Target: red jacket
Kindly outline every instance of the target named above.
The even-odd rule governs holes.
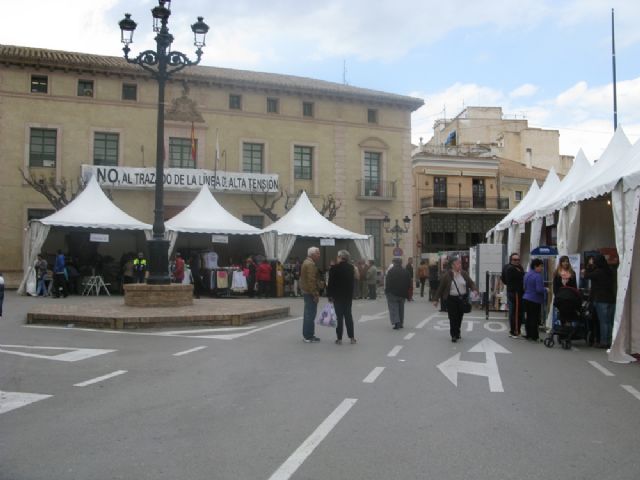
[[[262,262],[264,263],[259,264],[256,270],[256,281],[271,281],[272,266],[267,262]]]

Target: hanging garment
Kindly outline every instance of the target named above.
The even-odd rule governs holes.
[[[218,270],[216,275],[217,287],[219,289],[224,289],[229,288],[229,286],[228,275],[226,271],[222,270]]]
[[[231,287],[233,291],[238,292],[245,292],[248,288],[247,284],[247,280],[245,276],[242,271],[234,271],[232,278],[232,285]]]

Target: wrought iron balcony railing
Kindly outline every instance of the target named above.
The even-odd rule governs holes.
[[[364,179],[362,180],[357,180],[357,194],[359,198],[372,199],[377,199],[390,200],[396,197],[396,181],[385,181]]]

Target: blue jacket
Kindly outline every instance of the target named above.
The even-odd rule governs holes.
[[[64,254],[58,254],[55,259],[54,269],[54,273],[58,274],[66,272],[65,271],[65,258]]]
[[[544,297],[545,291],[542,274],[533,270],[529,270],[524,277],[524,292],[523,299],[536,303],[541,304],[544,302]]]

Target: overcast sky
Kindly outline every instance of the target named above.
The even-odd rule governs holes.
[[[581,147],[591,161],[598,158],[613,133],[611,30],[611,8],[615,8],[618,97],[618,120],[633,143],[640,137],[640,1],[634,0],[371,0],[325,0],[319,3],[296,0],[235,0],[221,3],[208,0],[173,0],[170,28],[175,38],[174,47],[186,53],[193,51],[190,26],[200,14],[211,27],[202,63],[209,65],[304,76],[357,86],[423,98],[426,105],[413,114],[412,133],[413,143],[431,138],[435,119],[454,117],[466,106],[501,106],[506,116],[527,117],[531,126],[560,130],[560,154],[575,155]],[[135,52],[154,47],[150,10],[158,1],[146,0],[66,0],[60,3],[49,0],[12,1],[0,0],[0,43],[121,56],[118,22],[127,11],[139,25],[131,49]]]

